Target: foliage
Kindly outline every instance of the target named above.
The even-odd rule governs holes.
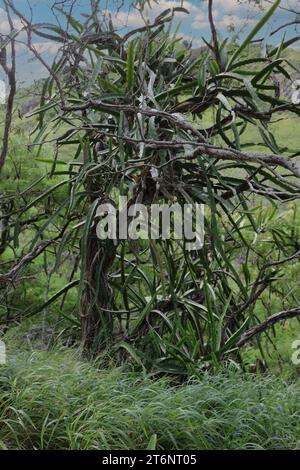
[[[26,312],[25,316],[45,310],[59,298],[61,313],[72,289],[77,289],[78,301],[68,318],[81,327],[86,353],[93,355],[108,347],[119,363],[129,359],[144,369],[189,375],[241,358],[237,344],[245,330],[263,319],[257,313],[257,307],[265,295],[272,296],[280,284],[283,266],[299,252],[299,229],[296,209],[291,218],[281,225],[283,207],[299,197],[299,169],[295,160],[300,150],[291,143],[279,143],[271,127],[286,111],[299,118],[299,109],[279,94],[274,75],[282,75],[289,81],[295,66],[283,53],[292,42],[284,42],[260,55],[248,57],[251,41],[269,19],[279,2],[275,3],[240,45],[220,43],[216,55],[216,45],[207,45],[195,59],[168,27],[177,9],[162,13],[152,25],[128,32],[122,38],[107,19],[100,21],[96,10],[82,23],[68,16],[69,30],[43,24],[38,31],[64,45],[43,87],[40,105],[31,115],[38,121],[30,143],[37,161],[44,161],[48,171],[42,177],[48,185],[40,191],[40,178],[35,179],[24,189],[16,207],[8,209],[11,229],[2,249],[29,254],[44,239],[52,242],[43,254],[43,269],[47,282],[45,304]],[[176,201],[182,206],[188,202],[206,204],[204,249],[190,253],[182,241],[99,241],[95,233],[95,213],[99,202],[115,201],[126,194],[131,204]],[[250,133],[260,136],[260,147],[265,153],[246,153]],[[54,292],[52,279],[62,273],[65,284]],[[52,144],[54,148],[54,159],[43,158],[42,152]],[[21,315],[5,318],[4,324],[23,320]],[[158,178],[154,179],[152,169],[157,170]],[[297,297],[291,299],[291,307]]]
[[[272,376],[245,375],[233,369],[213,376],[207,374],[200,380],[193,378],[186,384],[174,386],[165,378],[145,378],[129,371],[124,372],[120,369],[102,370],[100,364],[81,362],[77,353],[57,347],[49,352],[14,352],[7,366],[0,368],[0,389],[2,398],[0,408],[0,442],[3,448],[22,449],[112,450],[145,449],[157,438],[156,450],[261,449],[299,449],[299,386],[286,384]]]

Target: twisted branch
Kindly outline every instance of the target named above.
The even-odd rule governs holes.
[[[246,331],[241,337],[238,343],[237,342],[237,347],[240,348],[250,341],[255,336],[262,333],[275,324],[279,322],[299,316],[300,316],[300,307],[289,310],[283,311],[279,313],[273,315],[268,318],[263,322]]]

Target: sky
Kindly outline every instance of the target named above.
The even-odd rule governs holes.
[[[183,6],[189,11],[189,15],[182,13],[176,14],[173,27],[178,27],[179,35],[184,39],[193,42],[193,47],[198,47],[203,44],[202,37],[209,40],[210,34],[207,16],[207,0],[191,0],[187,1],[175,0],[159,0],[155,2],[150,0],[152,8],[147,8],[145,16],[152,20],[169,7]],[[214,14],[215,22],[220,38],[225,37],[230,33],[239,32],[242,38],[264,13],[251,1],[249,5],[248,0],[214,0]],[[130,7],[130,0],[100,0],[101,11],[111,14],[113,21],[120,33],[144,25],[144,22],[138,10]],[[18,83],[27,84],[47,75],[47,71],[27,51],[25,45],[21,43],[22,34],[18,37],[20,41],[17,46],[18,54]],[[57,19],[64,26],[62,14],[55,18],[51,10],[54,0],[15,0],[16,7],[28,18],[32,15],[33,23],[57,22]],[[264,37],[269,42],[274,44],[281,42],[283,31],[271,37],[268,36],[273,29],[294,19],[296,15],[279,8],[273,18],[271,23],[262,30],[258,37]],[[46,61],[50,63],[57,52],[58,47],[55,43],[39,38],[33,38],[38,52],[42,54]],[[76,0],[73,15],[80,19],[82,13],[88,11],[89,0]],[[3,9],[3,1],[0,0],[0,34],[6,34],[8,30],[7,18]],[[281,0],[281,6],[291,8],[300,11],[300,0]],[[294,26],[286,29],[286,38],[294,36],[295,32]],[[16,29],[23,27],[18,20],[13,20]],[[267,0],[262,0],[265,8],[271,7]],[[0,79],[3,78],[0,71]],[[122,4],[121,8],[117,9]]]

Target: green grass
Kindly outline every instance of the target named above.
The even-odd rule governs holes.
[[[288,385],[275,377],[246,375],[233,371],[213,376],[208,375],[179,386],[173,386],[167,378],[147,378],[118,368],[103,370],[98,365],[80,361],[78,353],[57,348],[47,352],[10,352],[8,364],[0,368],[1,403],[0,408],[0,447],[10,449],[137,449],[146,449],[152,437],[157,435],[157,449],[291,449],[300,448],[300,388],[296,384]]]

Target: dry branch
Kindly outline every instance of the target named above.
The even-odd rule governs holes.
[[[265,331],[269,328],[277,323],[282,321],[300,316],[300,307],[289,310],[283,311],[279,313],[273,315],[268,318],[263,322],[246,331],[241,337],[238,343],[237,342],[237,347],[240,348],[250,341],[254,337],[259,334]]]
[[[9,67],[6,60],[6,48],[0,50],[1,55],[0,60],[0,64],[6,75],[8,80],[10,89],[7,102],[6,109],[4,129],[3,136],[2,146],[0,156],[0,173],[5,163],[8,151],[9,138],[12,120],[14,100],[16,93],[16,58],[15,41],[13,38],[11,41],[11,66]],[[10,28],[10,32],[13,33],[14,27],[11,16],[8,9],[6,5],[5,5],[8,21]]]
[[[0,284],[6,284],[13,283],[16,279],[20,271],[35,259],[43,252],[52,244],[54,243],[56,239],[52,239],[50,240],[45,240],[40,243],[29,253],[19,260],[17,264],[7,273],[3,274],[0,274]]]

